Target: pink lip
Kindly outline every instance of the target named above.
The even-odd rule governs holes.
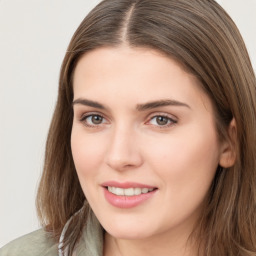
[[[106,200],[113,206],[120,208],[130,208],[135,207],[143,203],[147,200],[153,197],[153,196],[157,190],[157,189],[154,190],[150,192],[143,194],[131,196],[118,196],[108,191],[107,187],[109,186],[113,187],[126,188],[155,188],[155,187],[143,184],[138,183],[130,182],[121,183],[113,181],[109,181],[102,184],[102,186],[104,190],[104,195]]]
[[[124,182],[122,183],[114,181],[108,181],[101,184],[104,187],[109,187],[107,186],[113,187],[126,188],[157,188],[155,187],[150,185],[144,184],[133,182]]]

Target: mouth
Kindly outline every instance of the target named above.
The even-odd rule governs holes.
[[[110,182],[103,183],[102,186],[104,190],[105,199],[113,206],[119,208],[132,208],[140,205],[145,203],[151,199],[149,198],[153,198],[156,193],[155,193],[158,189],[158,188],[148,185],[138,183],[130,182],[121,183],[113,181],[108,181]]]
[[[127,197],[142,195],[140,194],[145,194],[153,191],[157,189],[155,188],[123,188],[111,186],[106,186],[108,187],[105,187],[109,192],[115,195],[120,196],[129,196]]]

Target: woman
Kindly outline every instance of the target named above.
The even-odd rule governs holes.
[[[114,255],[244,255],[256,255],[255,187],[256,165],[254,156],[256,141],[256,118],[255,76],[243,41],[234,23],[221,7],[212,0],[104,0],[83,21],[72,38],[62,65],[60,77],[58,100],[48,136],[44,170],[37,197],[37,206],[43,229],[30,234],[11,243],[1,250],[1,255],[57,255]]]

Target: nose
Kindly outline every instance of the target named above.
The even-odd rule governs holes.
[[[137,168],[142,165],[143,159],[141,153],[139,149],[138,141],[136,140],[137,136],[135,134],[136,132],[131,129],[125,128],[116,128],[112,133],[109,139],[109,146],[107,152],[105,161],[108,166],[115,170],[120,171]]]

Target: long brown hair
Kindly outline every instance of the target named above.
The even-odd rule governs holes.
[[[46,230],[50,231],[54,238],[58,239],[63,228],[68,219],[83,206],[86,200],[79,183],[72,157],[70,142],[73,114],[72,106],[73,96],[72,80],[75,67],[81,56],[87,52],[100,47],[107,46],[115,47],[124,44],[130,47],[144,47],[156,49],[162,52],[181,63],[187,71],[195,75],[200,81],[204,90],[210,98],[215,108],[216,126],[220,138],[229,139],[227,129],[233,117],[236,121],[237,129],[237,158],[233,167],[225,169],[218,167],[200,221],[197,226],[197,239],[203,239],[203,254],[209,256],[221,255],[240,256],[255,255],[256,251],[256,105],[256,84],[255,77],[247,51],[242,38],[235,24],[223,9],[213,0],[105,0],[95,7],[83,21],[75,33],[67,50],[61,69],[57,104],[49,131],[46,148],[44,169],[37,196],[38,214]],[[85,224],[89,207],[85,207],[83,211],[72,220],[66,233],[65,243],[70,246],[69,256],[78,241]]]

